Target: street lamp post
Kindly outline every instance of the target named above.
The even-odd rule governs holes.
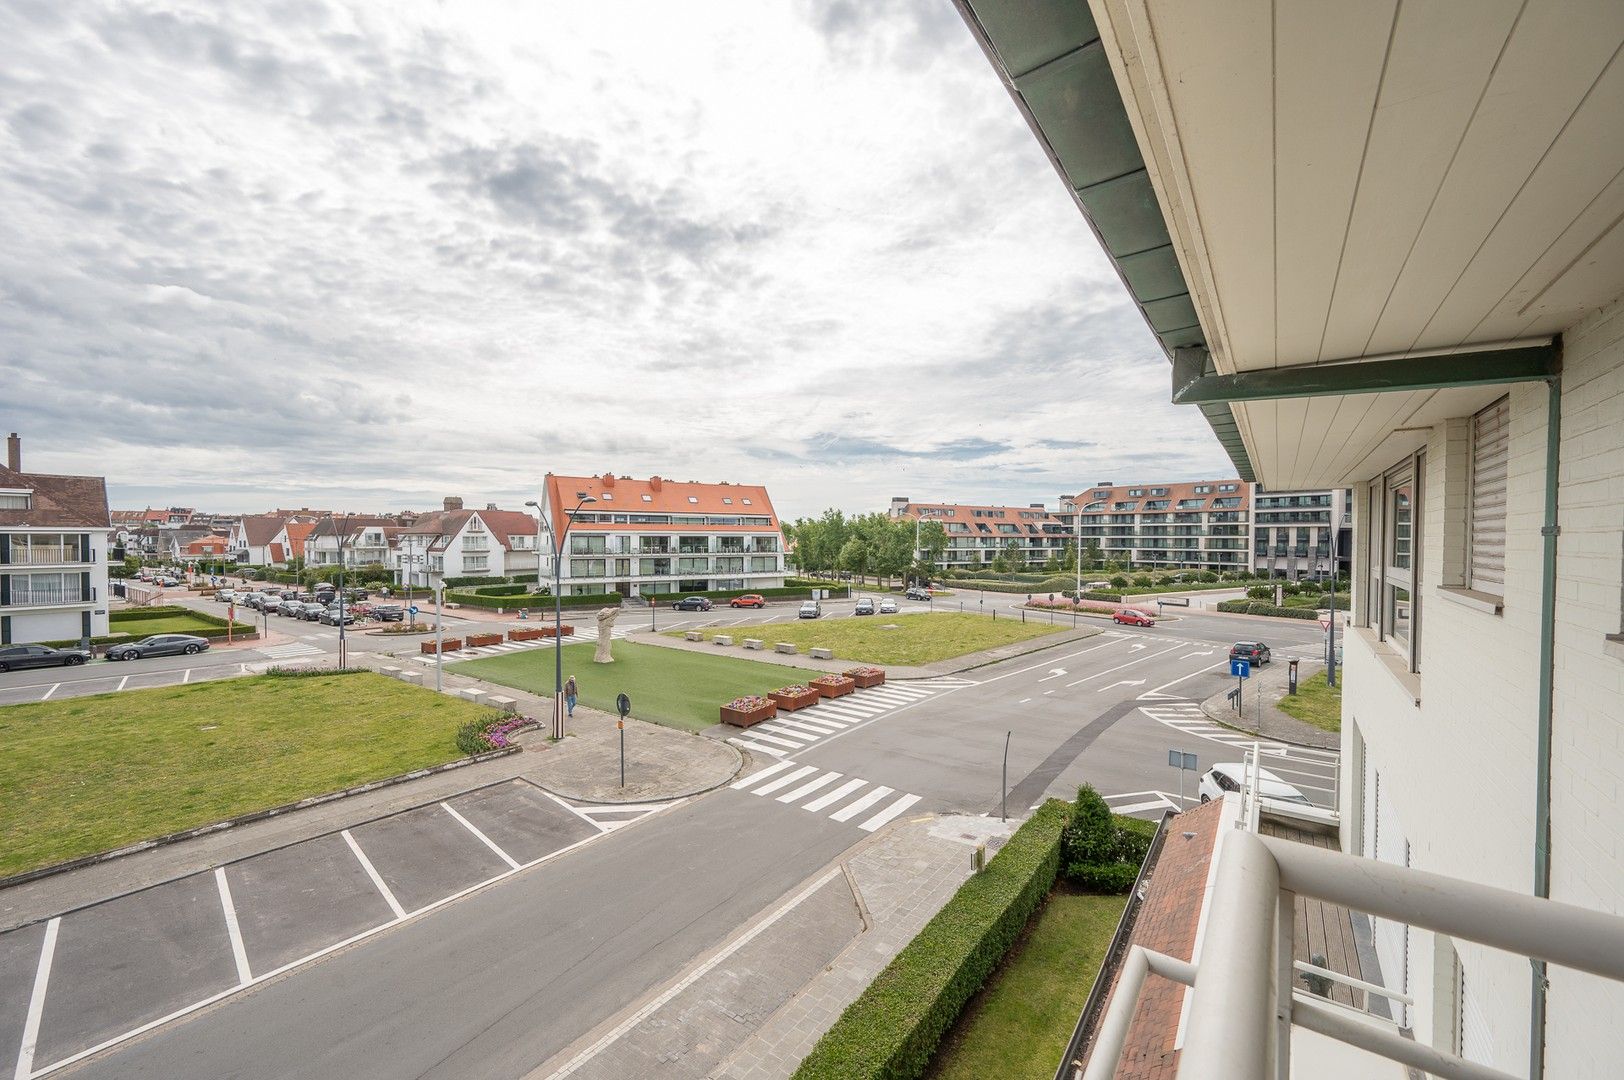
[[[343,519],[343,525],[338,537],[338,601],[339,611],[338,615],[339,633],[339,669],[345,669],[347,661],[345,624],[345,611],[344,552],[351,515],[346,514]]]
[[[554,559],[555,643],[555,698],[553,708],[552,738],[561,740],[566,734],[563,701],[561,597],[561,574],[562,540],[574,515],[580,511],[581,507],[597,500],[585,492],[577,492],[579,501],[563,523],[562,532],[547,522]],[[526,501],[526,506],[535,507],[538,512],[538,520],[545,521],[545,511],[536,500]],[[538,583],[539,579],[539,554],[538,550]]]

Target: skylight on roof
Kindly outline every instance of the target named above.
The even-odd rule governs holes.
[[[604,501],[613,501],[613,493],[605,492],[598,497]]]
[[[643,502],[652,502],[652,495],[644,493],[641,497]]]
[[[723,497],[722,502],[727,505],[732,505],[733,500],[729,497]]]
[[[696,496],[688,496],[687,501],[691,504],[697,504],[699,500]]]
[[[743,505],[752,505],[752,500],[748,498],[744,498],[741,500]]]

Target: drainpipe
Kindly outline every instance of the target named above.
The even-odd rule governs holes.
[[[1534,895],[1544,899],[1550,897],[1550,829],[1555,617],[1557,567],[1559,457],[1561,430],[1561,385],[1559,376],[1546,379],[1548,407],[1544,510],[1542,533],[1542,567],[1539,660]],[[1545,962],[1531,959],[1532,979],[1530,1026],[1530,1080],[1542,1080],[1544,1070],[1548,981]]]

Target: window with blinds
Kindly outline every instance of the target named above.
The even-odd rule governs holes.
[[[1468,564],[1471,588],[1498,596],[1504,590],[1507,505],[1507,478],[1509,443],[1509,397],[1504,397],[1475,415],[1472,427],[1471,490]]]

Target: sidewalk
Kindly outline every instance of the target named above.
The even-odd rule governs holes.
[[[1340,736],[1299,720],[1281,711],[1275,703],[1288,692],[1288,666],[1284,660],[1277,660],[1261,668],[1254,668],[1252,676],[1246,680],[1243,696],[1244,716],[1237,714],[1227,697],[1232,685],[1202,702],[1202,712],[1217,723],[1267,739],[1321,749],[1340,750]],[[1299,683],[1305,682],[1324,668],[1323,662],[1304,660],[1299,663]]]
[[[778,1080],[790,1076],[820,1037],[969,877],[974,846],[985,841],[990,856],[1019,824],[990,818],[924,815],[894,823],[807,880],[682,975],[621,1012],[529,1074],[525,1080],[552,1080],[657,1076],[679,1080]]]

